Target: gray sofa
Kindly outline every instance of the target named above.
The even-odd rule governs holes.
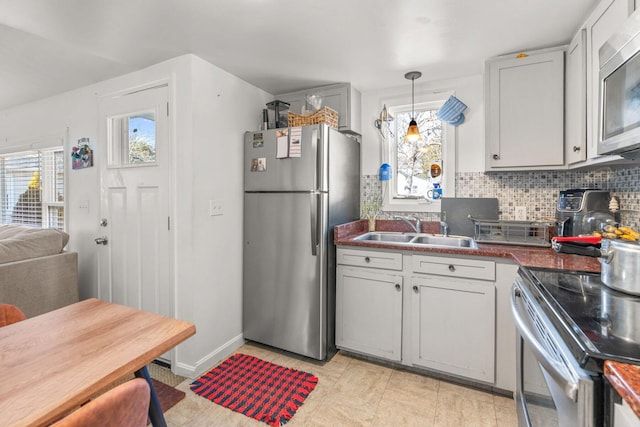
[[[18,306],[29,318],[79,301],[77,277],[77,253],[63,250],[69,238],[68,234],[54,230],[41,230],[12,225],[0,225],[0,303],[6,303]]]

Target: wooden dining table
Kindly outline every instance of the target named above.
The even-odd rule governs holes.
[[[0,328],[0,426],[45,426],[61,418],[114,384],[132,374],[146,378],[154,390],[145,366],[195,333],[195,326],[191,323],[95,299],[89,299],[11,325]],[[154,426],[166,426],[156,395],[152,392],[149,418]]]

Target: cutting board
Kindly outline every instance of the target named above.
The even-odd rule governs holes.
[[[442,219],[449,225],[449,234],[453,235],[474,236],[475,232],[474,227],[474,223],[467,217],[470,215],[475,218],[490,220],[497,220],[499,216],[498,198],[441,198],[441,205]]]

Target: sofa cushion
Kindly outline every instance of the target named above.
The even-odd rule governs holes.
[[[0,263],[6,263],[56,254],[61,253],[68,242],[69,238],[68,234],[62,231],[55,229],[40,229],[19,225],[9,224],[11,225],[0,225]]]

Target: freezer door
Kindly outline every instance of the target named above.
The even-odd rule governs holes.
[[[325,359],[327,282],[326,271],[326,193],[245,193],[244,235],[243,318],[244,338],[320,360]]]
[[[244,185],[245,191],[308,191],[317,190],[326,191],[326,159],[327,146],[326,141],[327,130],[326,125],[316,125],[297,128],[289,128],[245,133],[244,160]],[[289,134],[283,136],[284,131]]]

